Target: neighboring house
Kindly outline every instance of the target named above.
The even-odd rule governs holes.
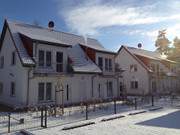
[[[117,97],[117,79],[115,76],[115,53],[105,49],[97,40],[89,38],[85,39],[81,36],[62,32],[47,28],[17,22],[13,22],[5,20],[0,42],[0,102],[12,106],[30,106],[42,104],[70,104],[79,103],[83,101],[98,99],[106,99],[114,97]]]
[[[176,63],[167,59],[162,57],[158,52],[155,52],[144,50],[140,48],[129,47],[125,46],[121,46],[115,59],[115,61],[121,68],[125,70],[123,74],[123,79],[121,79],[119,83],[120,83],[122,87],[123,85],[124,91],[122,92],[128,95],[142,95],[161,94],[166,94],[174,92],[178,92],[179,88],[179,83],[176,66]]]

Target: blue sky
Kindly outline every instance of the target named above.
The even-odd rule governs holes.
[[[167,36],[171,41],[176,36],[180,36],[180,0],[124,0],[0,0],[0,28],[2,29],[4,18],[11,20],[16,20],[29,23],[37,22],[41,25],[46,27],[49,20],[53,20],[55,23],[55,29],[73,33],[85,36],[89,36],[97,39],[107,48],[111,50],[115,51],[122,45],[137,46],[138,43],[142,43],[144,49],[155,50],[154,42],[158,33],[158,30],[167,29]]]

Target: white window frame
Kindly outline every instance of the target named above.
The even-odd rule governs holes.
[[[64,71],[64,67],[63,66],[64,66],[63,63],[64,59],[63,61],[64,53],[63,52],[57,51],[56,54],[56,72],[61,73]],[[62,54],[62,62],[58,62],[57,59],[57,54],[60,53]],[[58,71],[58,66],[62,66],[62,69],[61,71]]]
[[[103,57],[98,57],[98,64],[99,68],[103,71],[104,62],[103,61]],[[102,64],[101,66],[100,64],[100,58],[102,61],[101,65]]]
[[[47,102],[52,101],[52,91],[53,87],[52,86],[52,82],[39,82],[38,85],[38,101],[39,103],[43,102]],[[39,96],[39,92],[40,88],[39,90],[40,86],[39,88],[40,84],[41,84],[45,85],[43,87],[43,98],[41,101],[39,98],[40,94]],[[51,95],[50,99],[47,99],[47,84],[51,84]]]
[[[130,82],[130,85],[131,89],[138,89],[139,87],[139,82],[136,80],[134,80]]]
[[[38,67],[43,68],[51,68],[52,66],[52,51],[47,50],[39,49],[38,54]],[[40,51],[42,51],[44,53],[43,64],[44,65],[40,65]],[[50,61],[50,65],[48,65],[47,57],[47,53],[50,52],[50,57],[51,57]]]

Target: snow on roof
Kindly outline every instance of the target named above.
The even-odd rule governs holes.
[[[176,63],[173,61],[169,60],[165,58],[162,58],[162,55],[159,53],[155,51],[150,51],[138,48],[132,47],[128,47],[126,46],[127,49],[132,53],[136,55],[137,55],[149,58],[149,59],[158,60],[162,60],[167,61],[172,63]]]
[[[26,49],[25,49],[18,33],[18,30],[15,24],[16,23],[9,23],[8,21],[8,25],[14,41],[20,57],[23,64],[26,65],[34,65],[35,63],[32,59],[28,54]]]
[[[54,30],[47,28],[42,27],[18,22],[7,21],[9,27],[18,50],[23,63],[24,64],[35,64],[31,57],[28,55],[27,51],[24,47],[20,37],[19,34],[19,33],[24,35],[32,39],[36,40],[49,42],[54,43],[56,43],[60,45],[62,44],[64,45],[68,45],[73,46],[77,44],[81,44],[88,47],[92,48],[98,51],[102,51],[107,52],[113,53],[112,52],[104,48],[96,39],[88,38],[86,39],[82,36],[80,36],[69,33],[62,32]]]
[[[96,73],[100,73],[102,72],[98,66],[86,55],[80,46],[81,45],[76,44],[78,45],[73,46],[72,48],[68,48],[68,55],[69,57],[72,61],[72,67],[74,72],[81,72]]]
[[[61,44],[66,44],[62,42],[62,41],[54,39],[50,37],[47,37],[43,36],[30,33],[26,33],[20,32],[20,34],[24,35],[34,40],[43,41],[54,43]]]

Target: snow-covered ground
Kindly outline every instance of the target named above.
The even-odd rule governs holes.
[[[102,119],[117,116],[113,114],[114,112],[114,107],[113,103],[106,105],[104,109],[97,109],[100,107],[96,107],[96,111],[92,111],[94,106],[89,107],[89,120],[85,120],[85,113],[81,113],[81,111],[86,109],[79,108],[81,107],[66,108],[64,116],[52,117],[48,117],[48,128],[44,129],[40,128],[40,117],[39,119],[40,114],[36,113],[30,114],[25,113],[20,116],[25,118],[25,124],[21,125],[17,122],[13,121],[14,126],[12,126],[12,130],[17,131],[17,130],[26,129],[34,134],[41,135],[64,135],[62,134],[71,135],[78,135],[85,134],[89,135],[94,134],[92,135],[101,134],[120,134],[124,135],[125,134],[129,135],[137,133],[141,135],[150,134],[148,135],[154,134],[161,135],[173,133],[174,134],[180,134],[180,126],[176,127],[177,123],[180,125],[180,122],[178,123],[180,117],[180,114],[175,106],[179,105],[180,101],[177,99],[173,102],[167,98],[163,98],[155,102],[155,106],[163,106],[164,108],[163,110],[159,110],[151,112],[147,112],[143,114],[134,115],[130,116],[129,113],[135,112],[133,106],[122,105],[120,102],[117,106],[117,115],[125,115],[126,117],[110,121],[100,122]],[[62,130],[63,127],[90,122],[95,122],[95,125],[91,125],[84,127],[79,128],[65,131]],[[151,103],[147,104],[138,104],[138,110],[136,111],[149,110],[151,107]],[[7,132],[7,123],[0,123],[0,132],[3,131]],[[14,113],[12,116],[16,117],[20,115]],[[169,123],[169,119],[173,122],[169,124],[171,125],[166,125]],[[172,115],[166,115],[170,113]],[[161,116],[165,116],[162,119]]]
[[[33,134],[38,135],[119,135],[117,134],[124,135],[180,135],[180,113],[179,109],[169,108],[164,108],[164,109],[156,111],[143,113],[144,114],[132,115],[134,116],[126,115],[130,112],[123,113],[121,113],[127,117],[105,122],[101,122],[99,121],[103,118],[99,118],[89,121],[94,121],[96,124],[83,127],[64,131],[61,129],[65,126],[59,126],[57,127],[40,130],[32,131]],[[83,122],[79,122],[79,123],[83,123],[84,121]]]

